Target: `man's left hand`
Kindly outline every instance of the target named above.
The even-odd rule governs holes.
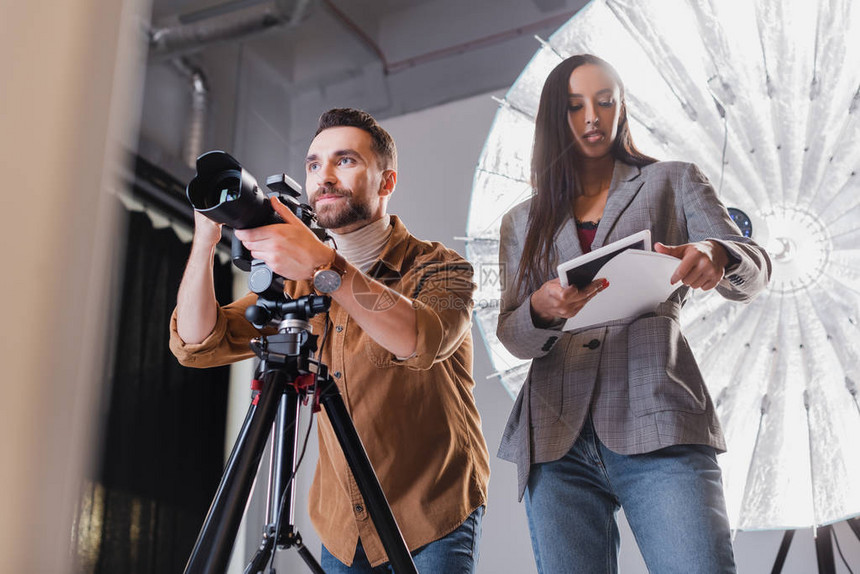
[[[285,222],[250,229],[234,230],[236,236],[250,252],[252,257],[263,261],[274,272],[290,280],[304,280],[311,279],[315,269],[331,260],[332,248],[326,245],[287,207],[274,196],[270,198],[271,206]]]
[[[670,279],[673,285],[679,281],[688,286],[706,291],[715,287],[724,276],[725,268],[729,261],[725,248],[717,242],[708,240],[676,246],[665,245],[659,242],[654,244],[655,251],[681,259],[681,262]]]

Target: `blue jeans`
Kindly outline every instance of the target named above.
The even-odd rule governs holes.
[[[412,552],[413,561],[419,574],[474,574],[478,560],[482,519],[484,512],[484,506],[477,509],[453,532]],[[371,567],[359,540],[352,566],[346,566],[331,554],[323,544],[320,565],[327,574],[387,574],[395,572],[388,562],[376,567]]]
[[[713,448],[700,445],[678,445],[639,455],[618,455],[599,442],[589,418],[571,450],[558,461],[532,465],[525,500],[533,549],[539,574],[616,574],[620,541],[616,518],[618,508],[622,506],[649,571],[656,574],[719,574],[735,572],[732,544],[722,487],[721,474]]]

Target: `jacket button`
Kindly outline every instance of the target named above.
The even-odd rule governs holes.
[[[334,375],[334,377],[339,379],[341,377],[341,373],[340,371],[336,371],[333,375]]]
[[[592,340],[588,342],[589,343],[583,345],[583,347],[593,350],[599,347],[601,342],[597,339],[592,339]]]
[[[337,325],[335,328],[336,332],[340,333],[341,332],[343,331],[343,326],[341,325]]]
[[[559,337],[552,336],[546,341],[542,348],[542,351],[549,351],[557,340],[558,338]]]
[[[362,513],[364,509],[362,505],[359,504],[354,506],[354,511],[357,513]]]

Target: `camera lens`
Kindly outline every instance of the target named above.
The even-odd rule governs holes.
[[[237,172],[229,171],[222,174],[202,197],[203,201],[202,209],[206,209],[218,206],[227,202],[233,201],[239,198],[241,187],[241,181]]]

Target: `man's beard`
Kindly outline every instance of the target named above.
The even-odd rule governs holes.
[[[332,205],[324,205],[321,211],[317,210],[315,200],[310,203],[315,212],[318,224],[324,229],[337,229],[363,221],[369,221],[372,215],[370,205],[358,199],[349,191],[338,188],[333,188],[323,191],[318,191],[315,197],[322,193],[344,197],[347,201]]]

